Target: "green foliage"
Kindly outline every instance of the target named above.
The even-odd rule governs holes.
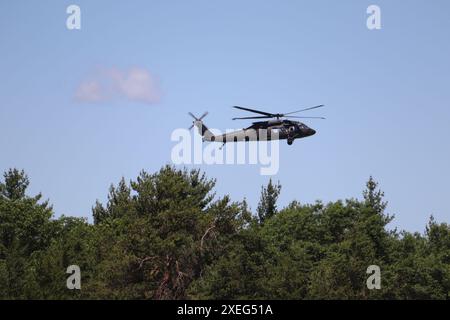
[[[35,253],[47,249],[54,234],[54,226],[50,219],[52,215],[52,210],[47,202],[40,202],[41,195],[39,194],[33,197],[26,196],[25,191],[29,183],[28,178],[23,171],[19,171],[15,169],[7,171],[4,175],[4,182],[0,182],[0,293],[0,297],[5,298],[14,298],[21,299],[31,297],[34,293],[29,290],[37,285],[32,280],[25,277],[32,269],[31,262]]]
[[[106,225],[117,233],[101,244],[107,253],[102,259],[99,266],[99,272],[108,275],[101,282],[103,297],[145,299],[143,298],[166,299],[186,298],[186,291],[192,280],[198,278],[205,266],[221,253],[213,247],[217,244],[224,243],[241,229],[245,223],[245,210],[241,203],[232,203],[228,197],[213,201],[214,195],[212,191],[215,181],[209,180],[197,170],[179,170],[166,166],[155,174],[141,173],[136,181],[131,181],[129,186],[122,180],[117,188],[111,186],[108,201],[105,207],[98,203],[94,209],[95,224],[100,227]]]
[[[277,208],[276,203],[281,190],[281,184],[274,185],[270,179],[267,187],[262,187],[260,201],[257,208],[257,213],[259,220],[261,224],[267,219],[269,219],[277,213]]]
[[[0,299],[449,299],[450,285],[450,226],[445,223],[439,224],[431,217],[424,234],[392,231],[387,228],[393,217],[385,212],[387,205],[377,183],[370,176],[362,200],[352,199],[327,203],[302,204],[294,201],[285,208],[277,210],[277,200],[282,186],[270,182],[262,190],[256,215],[252,215],[245,200],[235,203],[227,196],[218,199],[214,192],[215,181],[209,179],[198,170],[180,170],[167,166],[152,174],[142,171],[135,180],[127,182],[123,179],[110,187],[107,201],[104,205],[97,201],[93,208],[94,225],[81,218],[61,217],[54,220],[52,208],[40,195],[27,196],[28,178],[24,172],[13,169],[6,172],[0,186]],[[81,266],[82,290],[69,290],[66,286],[68,265]],[[366,285],[368,265],[381,266],[381,290],[369,290]]]

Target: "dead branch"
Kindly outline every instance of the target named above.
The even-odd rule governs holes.
[[[150,256],[152,257],[147,256],[147,257],[140,259],[139,266],[138,270],[139,269],[141,269],[142,268],[144,263],[146,262],[157,258],[156,256]]]
[[[204,240],[210,231],[214,229],[216,227],[214,223],[212,226],[207,229],[201,239],[200,248],[201,251],[203,251]]]

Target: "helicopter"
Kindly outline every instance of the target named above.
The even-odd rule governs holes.
[[[283,113],[271,113],[254,109],[238,106],[232,106],[234,108],[258,114],[260,116],[240,117],[232,118],[232,120],[261,119],[269,119],[269,120],[253,122],[251,126],[242,129],[227,133],[218,135],[214,135],[205,125],[202,120],[208,115],[208,111],[198,118],[190,112],[188,113],[194,120],[192,125],[189,130],[196,126],[204,141],[216,142],[220,142],[224,144],[228,142],[249,141],[286,140],[288,145],[292,145],[295,139],[305,138],[313,135],[317,132],[301,122],[288,119],[289,118],[326,119],[323,117],[311,117],[295,116],[294,114],[323,107],[323,105],[316,106],[282,114]]]

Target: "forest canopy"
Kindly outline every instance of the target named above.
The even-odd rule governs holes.
[[[373,178],[369,178],[360,199],[354,198],[327,203],[319,201],[308,205],[295,201],[280,209],[276,203],[283,186],[271,182],[262,187],[260,201],[256,211],[252,213],[244,199],[233,200],[228,196],[218,197],[214,191],[216,181],[197,170],[179,169],[166,165],[155,173],[141,172],[134,181],[122,180],[110,187],[106,203],[95,202],[92,211],[94,224],[82,218],[62,216],[56,219],[52,206],[40,195],[30,195],[26,192],[30,182],[25,172],[14,169],[7,170],[0,181],[0,299],[448,299],[450,290],[450,226],[446,223],[438,223],[431,217],[423,234],[387,229],[393,217],[387,213],[384,195]],[[70,265],[79,266],[81,274],[81,290],[68,290],[66,281],[69,276],[66,271]],[[381,271],[381,289],[368,289],[366,269],[371,265],[379,266]]]

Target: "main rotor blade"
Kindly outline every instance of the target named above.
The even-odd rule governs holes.
[[[327,118],[321,117],[311,117],[295,116],[286,116],[286,118],[299,118],[314,119],[325,119]]]
[[[249,119],[269,119],[273,117],[269,116],[257,116],[255,117],[242,117],[232,118],[232,120],[236,120]]]
[[[324,107],[324,105],[320,105],[316,106],[303,109],[300,110],[287,113],[283,114],[286,115],[292,114],[305,111],[314,109],[322,107]]]
[[[238,106],[233,106],[234,108],[243,110],[256,113],[261,114],[267,116],[273,117],[274,115],[274,114],[262,111],[252,109],[248,108],[246,108]]]

